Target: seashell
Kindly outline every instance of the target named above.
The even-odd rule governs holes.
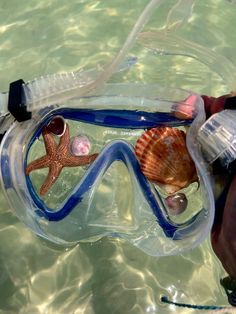
[[[71,141],[70,145],[71,153],[76,156],[81,156],[88,155],[90,151],[91,147],[91,143],[88,137],[84,135],[80,135],[72,138]]]
[[[167,206],[167,210],[170,215],[178,215],[182,213],[186,210],[188,203],[188,201],[184,193],[176,193],[165,198],[165,202]]]
[[[173,105],[171,110],[175,117],[181,119],[193,119],[196,115],[196,108],[197,96],[193,94],[183,101],[184,102],[177,103]]]
[[[198,180],[195,165],[188,152],[186,145],[186,136],[184,132],[176,128],[167,127],[151,128],[141,135],[141,136],[137,141],[135,148],[136,155],[139,160],[142,171],[148,180],[161,186],[168,194],[172,194],[183,188],[188,186],[189,184]]]
[[[59,116],[54,116],[51,121],[48,123],[47,128],[50,132],[61,137],[65,132],[66,128],[66,123],[63,117]]]

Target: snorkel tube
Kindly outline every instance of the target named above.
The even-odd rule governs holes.
[[[74,244],[80,241],[94,241],[104,236],[122,237],[149,255],[159,256],[176,254],[195,247],[209,234],[214,219],[214,199],[209,168],[205,161],[198,139],[198,131],[205,121],[205,113],[202,99],[199,95],[182,90],[169,89],[154,85],[126,84],[110,84],[106,82],[119,67],[138,34],[152,12],[161,2],[152,0],[141,15],[120,52],[111,64],[100,73],[93,71],[85,73],[74,72],[45,77],[25,84],[22,80],[11,83],[9,95],[1,94],[1,111],[3,116],[17,119],[7,131],[1,145],[1,180],[6,197],[20,219],[37,234],[51,241],[61,244]],[[148,179],[142,168],[141,162],[138,158],[136,147],[149,130],[161,127],[178,129],[187,126],[191,126],[186,133],[186,144],[197,171],[197,179],[181,186],[183,194],[187,197],[189,205],[181,218],[170,217],[166,200],[168,196],[163,189]],[[75,136],[78,131],[89,138],[92,148],[91,155],[99,154],[88,168],[78,167],[71,173],[60,173],[62,166],[75,164],[88,159],[72,156],[69,149],[72,132]],[[42,181],[42,177],[29,173],[29,165],[35,165],[39,168],[39,162],[50,169],[47,179],[52,181],[59,180],[54,190],[43,196],[39,193],[38,181]],[[65,132],[58,139],[48,132],[48,125],[58,116],[65,120]],[[178,104],[188,105],[189,99],[193,99],[195,112],[192,120],[179,117]],[[45,158],[35,163],[33,159],[46,148]],[[185,138],[181,129],[178,134]],[[57,168],[51,165],[52,161],[57,164]],[[121,188],[122,200],[118,197]]]

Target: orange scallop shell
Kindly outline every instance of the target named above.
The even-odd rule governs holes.
[[[182,188],[186,187],[191,183],[198,180],[195,165],[188,152],[186,144],[186,134],[182,131],[176,128],[167,127],[151,128],[141,135],[141,136],[137,141],[135,148],[136,155],[140,163],[141,169],[147,179],[163,187],[168,194],[174,193]]]

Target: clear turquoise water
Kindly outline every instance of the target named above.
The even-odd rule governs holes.
[[[93,244],[82,244],[70,249],[55,246],[33,235],[14,215],[1,192],[0,221],[0,313],[53,313],[84,313],[88,314],[125,313],[139,314],[144,313],[195,313],[191,310],[174,308],[160,303],[160,296],[164,294],[177,301],[201,304],[227,304],[226,298],[219,284],[219,279],[224,276],[224,272],[212,251],[208,239],[200,246],[192,251],[180,256],[156,258],[146,255],[124,241],[105,238]],[[8,90],[8,83],[22,77],[26,81],[47,74],[84,68],[89,68],[109,62],[122,44],[147,1],[139,0],[134,1],[116,0],[90,1],[66,0],[27,0],[23,2],[16,0],[0,0],[0,63],[1,67],[0,84],[2,91]],[[138,64],[127,73],[121,74],[114,80],[151,83],[152,82],[193,90],[201,94],[218,95],[230,91],[225,81],[206,66],[189,57],[156,55],[137,43],[130,53],[138,57]],[[235,22],[236,6],[233,1],[219,0],[196,1],[191,15],[182,28],[176,30],[178,35],[209,48],[235,62],[236,58]],[[177,1],[167,1],[155,12],[145,30],[154,30],[165,27],[168,13]]]

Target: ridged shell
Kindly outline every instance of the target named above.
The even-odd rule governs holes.
[[[191,183],[197,180],[196,168],[188,152],[186,145],[186,136],[184,132],[176,128],[164,127],[150,129],[141,135],[136,144],[135,149],[136,156],[139,160],[142,171],[148,180],[162,186],[166,191],[166,192],[170,194],[174,193],[182,188],[186,187]]]

